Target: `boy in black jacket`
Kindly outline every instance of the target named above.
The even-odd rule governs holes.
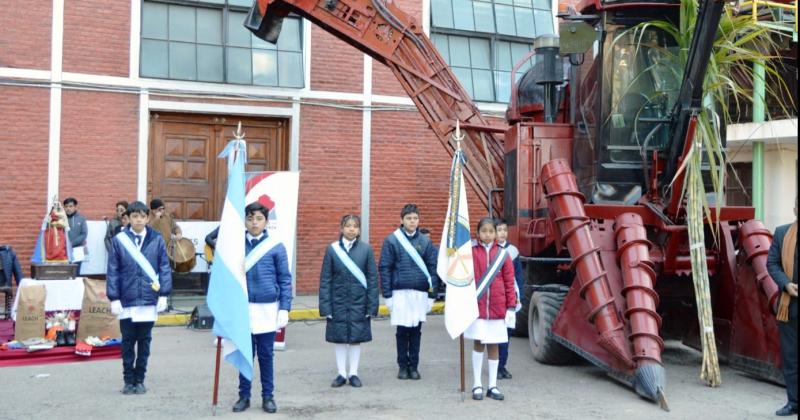
[[[421,323],[426,321],[426,315],[432,308],[439,281],[436,271],[437,259],[437,251],[428,237],[419,233],[419,210],[415,204],[406,204],[401,211],[401,226],[386,238],[382,247],[379,265],[382,292],[387,306],[391,313],[391,324],[397,326],[396,336],[397,344],[397,362],[399,366],[398,379],[420,379],[418,368],[421,337]]]

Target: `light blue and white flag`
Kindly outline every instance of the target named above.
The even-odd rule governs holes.
[[[463,333],[478,317],[478,309],[474,276],[469,219],[466,192],[463,174],[464,154],[458,146],[452,162],[450,180],[449,203],[439,250],[437,272],[440,278],[447,283],[445,302],[445,326],[450,336],[454,339]],[[457,129],[456,137],[460,134]]]
[[[230,141],[218,157],[228,157],[228,181],[226,198],[224,203],[213,264],[211,270],[207,301],[210,310],[214,317],[213,331],[215,335],[223,338],[224,346],[223,353],[226,360],[234,365],[242,375],[251,380],[253,371],[253,356],[249,316],[249,308],[247,286],[245,271],[245,221],[244,217],[245,197],[245,184],[244,171],[246,160],[246,142],[240,139]]]

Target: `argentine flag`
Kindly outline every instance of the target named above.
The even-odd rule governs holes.
[[[469,219],[463,174],[464,156],[459,144],[454,155],[451,170],[450,180],[449,203],[438,255],[437,273],[441,279],[447,282],[445,302],[445,327],[453,340],[463,333],[473,322],[478,316],[477,298],[474,277]],[[460,134],[457,127],[456,132],[456,140],[458,144]]]
[[[219,157],[228,157],[228,178],[227,193],[220,222],[220,226],[207,296],[207,303],[214,317],[213,334],[223,338],[224,346],[223,354],[226,360],[234,365],[242,375],[251,380],[253,371],[253,354],[250,328],[247,286],[245,271],[245,225],[244,221],[245,191],[244,171],[246,159],[246,144],[244,140],[238,139],[229,142]]]

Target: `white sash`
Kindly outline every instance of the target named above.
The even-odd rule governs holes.
[[[359,282],[364,288],[367,288],[367,284],[365,276],[361,269],[360,269],[346,252],[339,245],[339,240],[330,244],[339,259],[345,266],[348,270]]]
[[[503,264],[507,255],[507,252],[505,248],[499,247],[499,250],[495,257],[491,262],[489,267],[480,280],[480,282],[477,287],[477,298],[479,301],[488,290],[489,286],[494,280],[496,276]]]
[[[249,271],[263,256],[273,248],[281,242],[276,239],[272,237],[268,237],[262,241],[246,255],[245,262],[245,272]]]
[[[399,227],[397,230],[393,232],[394,235],[400,244],[411,258],[426,276],[429,286],[429,290],[432,290],[432,284],[431,277],[424,262],[418,252],[414,248],[406,236]]]
[[[150,263],[146,258],[138,247],[133,243],[125,232],[119,232],[116,236],[128,253],[151,280],[151,287],[156,291],[160,291],[160,284],[158,275]]]

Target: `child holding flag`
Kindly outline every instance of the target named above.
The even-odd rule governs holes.
[[[406,204],[401,211],[401,226],[384,240],[379,265],[382,292],[387,306],[391,313],[391,324],[396,326],[397,362],[399,366],[398,379],[420,380],[418,368],[421,339],[421,323],[426,321],[426,315],[432,308],[439,281],[436,271],[438,255],[437,251],[429,239],[418,231],[420,210],[413,204]]]
[[[130,226],[113,237],[107,263],[107,296],[111,303],[111,312],[118,316],[122,338],[121,346],[123,365],[124,386],[121,392],[126,395],[135,394],[143,394],[147,391],[143,383],[150,351],[151,333],[159,312],[166,310],[168,297],[172,291],[171,270],[164,240],[158,232],[147,225],[149,218],[149,209],[143,202],[135,201],[129,205],[125,213],[130,219]]]
[[[340,222],[341,233],[339,239],[328,246],[323,262],[320,276],[319,307],[320,315],[327,318],[326,333],[326,342],[334,342],[338,374],[330,386],[339,388],[349,381],[352,387],[361,387],[362,383],[357,374],[361,348],[360,343],[372,341],[370,318],[377,316],[379,306],[377,272],[373,251],[369,244],[360,241],[360,217],[353,215],[345,215]],[[350,367],[349,374],[346,368],[348,358]]]
[[[496,223],[497,225],[497,242],[499,246],[506,249],[513,265],[515,282],[516,304],[515,313],[521,309],[520,292],[523,287],[523,279],[521,262],[520,262],[518,249],[507,241],[508,233],[508,223],[502,219],[498,219]],[[509,342],[499,344],[499,356],[498,379],[511,379],[512,375],[506,368],[508,357]],[[507,325],[509,335],[513,332],[515,321],[514,324]]]
[[[472,357],[474,380],[472,399],[483,400],[483,390],[481,375],[484,347],[488,350],[489,386],[486,395],[495,400],[503,400],[504,396],[496,386],[499,362],[499,343],[506,343],[508,339],[506,323],[515,316],[516,301],[513,266],[506,249],[499,246],[496,241],[496,225],[494,219],[487,217],[481,219],[478,225],[479,240],[472,248],[472,252],[479,313],[478,317],[464,333],[464,337],[475,341]]]
[[[274,343],[276,331],[286,326],[288,322],[292,299],[292,276],[288,266],[288,257],[284,246],[278,239],[268,236],[266,229],[269,211],[264,205],[257,202],[248,205],[245,209],[245,224],[247,230],[245,244],[245,263],[249,309],[249,315],[253,352],[258,358],[262,391],[262,409],[270,414],[278,411],[273,397],[274,387],[273,369]],[[240,373],[239,378],[239,399],[233,406],[233,412],[241,412],[250,407],[251,381]]]

